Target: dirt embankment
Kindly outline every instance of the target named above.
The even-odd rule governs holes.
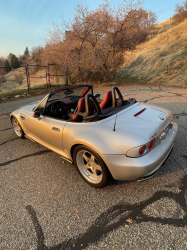
[[[136,50],[132,52],[128,52],[124,54],[125,63],[123,67],[118,71],[118,77],[122,80],[128,79],[132,78],[135,81],[139,81],[143,83],[147,83],[154,85],[164,86],[187,87],[187,20],[175,26],[172,20],[168,20],[164,22],[157,25],[152,35],[148,37],[149,40],[137,46]]]

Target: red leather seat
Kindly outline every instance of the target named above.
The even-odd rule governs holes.
[[[84,97],[80,99],[79,100],[77,105],[78,107],[77,111],[80,112],[85,112],[85,97]],[[81,116],[77,114],[73,114],[71,118],[71,119],[75,121],[79,119],[78,118]]]
[[[107,91],[104,96],[103,100],[100,104],[100,108],[101,110],[105,108],[111,107],[112,105],[112,91]]]

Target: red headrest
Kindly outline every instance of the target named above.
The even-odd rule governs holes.
[[[100,104],[100,108],[101,110],[105,108],[113,106],[112,105],[112,91],[107,91],[104,96],[103,100]]]

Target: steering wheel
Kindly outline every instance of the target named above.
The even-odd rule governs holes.
[[[112,107],[121,107],[123,103],[123,97],[119,89],[117,88],[119,87],[113,87],[112,90]],[[119,98],[116,98],[116,91],[117,93]]]
[[[59,101],[52,103],[51,108],[51,113],[52,113],[54,117],[59,118],[63,118],[65,119],[68,115],[68,109],[67,105],[63,102],[62,101]]]

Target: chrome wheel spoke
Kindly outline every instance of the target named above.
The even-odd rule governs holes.
[[[83,153],[82,156],[87,163],[90,161],[90,157],[89,159],[85,153]]]
[[[96,169],[94,169],[96,168],[92,169],[93,176],[97,178],[98,176]]]
[[[95,169],[101,172],[102,172],[102,170],[101,166],[95,163]]]
[[[90,159],[94,162],[95,160],[94,154],[93,156],[92,154]]]

